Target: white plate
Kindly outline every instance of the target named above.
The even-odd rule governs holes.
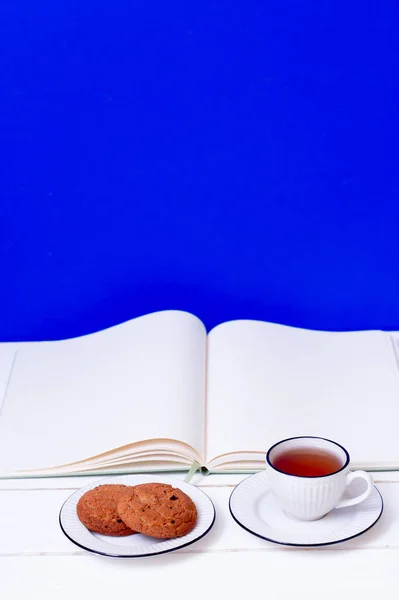
[[[251,533],[266,540],[279,544],[294,546],[322,546],[344,542],[361,534],[369,529],[377,522],[383,511],[383,501],[380,493],[375,486],[370,497],[358,505],[350,507],[333,510],[322,519],[310,522],[297,521],[285,515],[279,507],[268,485],[266,470],[247,478],[235,487],[230,497],[229,505],[231,514],[238,524]],[[356,495],[360,493],[355,481],[350,487],[350,495]]]
[[[102,555],[113,557],[123,557],[128,558],[149,556],[169,552],[193,543],[207,534],[214,524],[215,516],[215,508],[209,497],[201,490],[195,486],[178,479],[153,475],[125,475],[102,479],[82,488],[70,496],[62,506],[59,517],[60,526],[65,535],[78,546],[86,550]],[[178,488],[190,496],[196,505],[198,514],[196,526],[187,535],[177,538],[162,540],[138,534],[122,537],[115,537],[102,535],[89,531],[80,521],[77,516],[76,507],[81,496],[89,490],[102,484],[114,484],[135,485],[152,482],[166,483]]]

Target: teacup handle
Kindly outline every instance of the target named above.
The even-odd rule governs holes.
[[[360,478],[366,481],[367,485],[367,489],[361,494],[353,498],[341,500],[335,508],[341,508],[345,507],[352,506],[361,502],[368,498],[372,492],[374,487],[374,482],[372,476],[368,473],[364,471],[359,470],[357,471],[349,472],[346,476],[346,487],[349,486],[354,479]]]

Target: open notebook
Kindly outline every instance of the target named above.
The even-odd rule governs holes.
[[[211,471],[253,471],[265,467],[265,450],[278,440],[297,435],[314,435],[330,438],[343,444],[350,452],[353,466],[371,469],[399,469],[399,373],[396,343],[389,333],[374,331],[341,333],[313,331],[256,321],[232,321],[219,325],[208,333],[199,319],[186,312],[165,311],[150,314],[90,335],[63,341],[14,344],[0,344],[0,476],[35,476],[189,469],[194,462]]]

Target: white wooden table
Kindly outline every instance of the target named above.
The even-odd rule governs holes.
[[[393,599],[399,595],[399,473],[374,473],[374,479],[384,498],[384,512],[378,523],[362,536],[345,543],[317,549],[301,549],[278,546],[255,537],[238,526],[229,514],[228,501],[232,488],[244,477],[235,475],[194,476],[192,483],[201,486],[214,502],[217,514],[214,527],[205,537],[189,547],[165,555],[136,559],[114,559],[93,555],[77,547],[64,536],[58,524],[58,514],[63,501],[74,491],[98,477],[0,481],[0,596],[1,600],[83,598],[100,600],[120,597],[137,598],[137,594],[143,594],[143,598],[245,598],[251,593],[269,599],[315,598],[322,599],[376,598]]]

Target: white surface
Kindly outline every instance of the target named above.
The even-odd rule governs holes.
[[[316,546],[333,544],[345,541],[364,532],[376,523],[381,514],[383,506],[382,498],[376,487],[373,487],[372,494],[362,503],[347,508],[332,510],[324,518],[312,521],[299,521],[289,517],[283,512],[271,491],[269,483],[270,478],[264,471],[247,478],[233,490],[230,500],[230,506],[231,512],[236,521],[245,529],[262,538],[282,544],[302,546]],[[360,492],[355,489],[352,495],[356,495]]]
[[[197,486],[185,482],[166,475],[143,475],[135,474],[102,479],[101,484],[118,484],[128,486],[133,486],[145,483],[165,483],[178,488],[189,496],[195,504],[197,509],[197,521],[195,527],[187,534],[182,537],[162,540],[151,538],[145,535],[136,534],[120,537],[112,537],[91,532],[82,524],[77,515],[77,505],[80,498],[88,491],[96,487],[97,483],[91,483],[72,494],[63,505],[60,514],[60,521],[63,531],[69,539],[85,549],[103,555],[130,558],[142,556],[149,556],[174,551],[179,548],[193,543],[208,533],[214,523],[215,517],[215,510],[211,500],[203,490]]]
[[[234,522],[229,512],[228,503],[232,488],[244,477],[225,475],[195,476],[193,482],[203,487],[216,506],[216,522],[209,534],[191,546],[169,554],[146,558],[121,560],[96,556],[79,549],[62,534],[58,522],[59,508],[74,490],[99,478],[68,478],[56,479],[0,481],[0,597],[9,600],[25,597],[34,600],[61,600],[73,598],[94,598],[104,600],[126,594],[136,596],[138,592],[146,592],[147,598],[202,599],[221,593],[226,598],[239,600],[264,589],[264,597],[273,600],[319,600],[321,585],[323,590],[323,600],[365,597],[395,598],[397,594],[399,553],[399,473],[377,473],[374,479],[383,496],[385,505],[383,515],[376,525],[363,535],[348,542],[325,548],[305,549],[280,547],[251,535]]]

